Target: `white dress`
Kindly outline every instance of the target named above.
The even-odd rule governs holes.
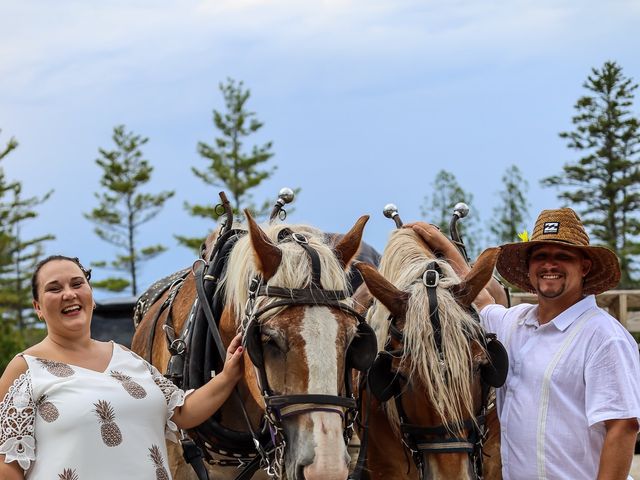
[[[28,480],[109,480],[118,479],[161,480],[170,479],[164,436],[175,441],[176,426],[170,419],[175,408],[184,404],[185,393],[164,377],[152,366],[135,354],[114,343],[111,361],[103,373],[80,367],[24,355],[29,370],[15,381],[0,405],[0,453],[5,455],[5,462],[17,461]]]

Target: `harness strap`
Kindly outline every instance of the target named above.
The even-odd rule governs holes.
[[[223,363],[226,358],[226,351],[219,332],[208,300],[204,288],[203,277],[206,264],[203,260],[197,260],[193,266],[193,271],[195,278],[196,289],[200,305],[207,321],[212,336],[217,350]]]
[[[417,450],[423,453],[468,453],[470,454],[474,452],[474,444],[468,441],[459,439],[444,439],[446,440],[434,441],[426,441],[418,442],[416,445]]]
[[[338,414],[342,418],[344,418],[344,412],[339,408],[332,408],[329,406],[321,405],[313,403],[303,403],[301,404],[297,404],[285,406],[279,409],[280,418],[283,419],[294,416],[298,415],[312,412],[319,411]]]
[[[329,405],[339,407],[355,409],[357,405],[355,399],[339,396],[319,394],[300,394],[296,395],[281,395],[266,397],[265,402],[266,406],[277,411],[281,411],[283,409],[292,405]]]
[[[434,261],[429,264],[423,275],[423,282],[427,288],[427,292],[429,304],[429,317],[433,327],[434,337],[435,344],[440,355],[442,355],[442,347],[441,324],[438,311],[437,288],[442,272],[438,263]]]
[[[190,464],[199,480],[209,480],[209,477],[206,468],[204,464],[201,450],[192,439],[185,437],[180,441],[183,451],[183,457],[186,463]]]
[[[223,363],[226,358],[226,350],[223,343],[204,289],[203,277],[204,267],[207,263],[203,261],[196,261],[193,267],[193,271],[196,278],[196,289],[201,307],[208,323],[210,332]],[[264,457],[264,450],[260,448],[261,444],[257,435],[253,429],[243,402],[240,396],[237,385],[233,390],[233,395],[240,406],[248,429],[256,447],[260,455]]]
[[[147,352],[145,360],[152,364],[153,345],[157,326],[160,317],[165,310],[169,310],[165,324],[171,324],[171,332],[168,332],[168,329],[164,329],[167,335],[173,334],[173,338],[168,340],[169,349],[175,338],[173,331],[171,313],[171,309],[173,302],[175,299],[184,282],[186,275],[182,276],[183,272],[182,270],[179,277],[169,286],[170,292],[168,296],[155,314],[151,322],[151,329],[150,334],[147,339]],[[176,275],[175,273],[172,277]],[[170,351],[173,355],[174,353]]]
[[[287,227],[279,232],[278,239],[279,242],[283,242],[289,239],[294,241],[303,248],[305,249],[311,261],[312,273],[311,283],[312,287],[316,287],[322,290],[321,277],[321,265],[320,258],[316,250],[310,246],[309,246],[307,238],[301,233],[293,232]]]
[[[372,394],[370,390],[369,382],[367,380],[367,375],[362,375],[363,379],[360,384],[360,392],[364,386],[364,388],[367,394],[367,398],[364,421],[361,425],[363,432],[360,444],[360,449],[354,470],[347,480],[361,480],[367,459],[366,450],[367,452],[368,440],[369,421],[372,399]],[[358,396],[359,410],[363,407]]]

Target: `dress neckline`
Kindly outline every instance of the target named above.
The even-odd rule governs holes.
[[[20,354],[24,357],[25,356],[33,358],[37,360],[42,360],[60,363],[67,365],[70,367],[84,370],[98,374],[107,374],[114,361],[116,354],[116,348],[118,344],[112,340],[108,342],[111,343],[112,348],[111,355],[109,361],[104,370],[101,371],[66,362],[60,362],[43,358],[42,357],[26,354]]]

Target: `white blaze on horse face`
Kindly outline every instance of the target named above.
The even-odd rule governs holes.
[[[338,376],[337,365],[337,348],[336,344],[338,332],[338,321],[332,313],[326,308],[312,307],[314,308],[306,308],[301,335],[305,342],[305,353],[309,374],[308,389],[307,393],[314,394],[320,394],[337,395]]]
[[[305,351],[309,374],[308,393],[317,394],[338,395],[338,378],[342,378],[343,372],[338,372],[337,355],[337,343],[339,323],[338,319],[325,308],[306,308],[301,335],[305,342]],[[305,479],[345,479],[348,473],[347,466],[348,459],[343,438],[343,430],[342,419],[338,414],[326,412],[312,412],[310,416],[313,426],[312,434],[314,454],[313,463],[304,468]]]

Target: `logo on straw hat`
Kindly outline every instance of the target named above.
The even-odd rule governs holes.
[[[545,222],[543,228],[543,234],[557,234],[559,230],[559,222]]]

